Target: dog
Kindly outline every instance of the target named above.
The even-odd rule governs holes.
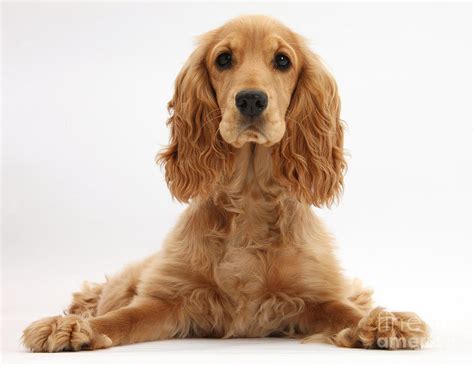
[[[242,16],[201,36],[198,45],[177,77],[174,94],[169,104],[170,144],[157,155],[157,163],[164,165],[166,182],[174,198],[189,205],[167,238],[162,251],[128,267],[102,284],[85,283],[64,314],[35,321],[24,330],[22,341],[26,348],[35,352],[49,352],[91,350],[140,342],[187,337],[261,337],[274,336],[300,338],[305,342],[327,342],[340,347],[393,349],[415,349],[423,345],[428,338],[428,327],[415,313],[393,312],[372,306],[371,291],[344,276],[333,252],[332,238],[310,207],[329,206],[338,200],[342,190],[346,164],[343,147],[343,123],[340,118],[340,102],[336,83],[318,56],[309,49],[302,37],[275,20],[264,16]]]

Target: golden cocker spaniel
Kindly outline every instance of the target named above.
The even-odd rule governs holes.
[[[356,282],[345,278],[333,253],[331,237],[311,209],[311,205],[320,206],[332,204],[341,192],[345,162],[343,148],[343,127],[339,116],[340,104],[336,83],[318,57],[310,51],[301,37],[273,19],[262,16],[243,16],[205,34],[177,77],[174,95],[169,104],[171,136],[170,144],[156,158],[165,167],[167,184],[175,199],[190,204],[168,237],[161,252],[128,267],[102,284],[85,283],[64,315],[45,318],[31,324],[23,332],[23,343],[29,349],[36,352],[94,349],[161,339],[192,337],[256,337],[275,336],[300,337],[307,341],[325,341],[343,347],[411,349],[420,347],[428,337],[427,325],[416,314],[372,308],[371,293]]]

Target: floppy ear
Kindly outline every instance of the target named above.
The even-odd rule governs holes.
[[[209,78],[205,62],[205,56],[207,49],[202,45],[194,51],[176,79],[174,95],[168,106],[170,117],[167,123],[171,129],[170,144],[158,155],[156,161],[165,166],[165,179],[172,194],[179,202],[186,202],[190,199],[199,195],[206,196],[211,192],[214,185],[225,170],[225,162],[228,147],[218,132],[218,127],[221,115]]]
[[[340,103],[336,83],[317,56],[307,49],[302,49],[303,59],[298,81],[291,100],[286,119],[286,134],[278,147],[274,156],[276,173],[281,182],[289,188],[297,197],[301,201],[317,206],[330,205],[338,198],[343,186],[343,176],[346,166],[343,150],[343,127],[340,118]]]

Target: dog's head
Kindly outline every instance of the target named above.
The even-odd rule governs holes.
[[[208,195],[230,168],[233,151],[250,142],[266,146],[272,150],[274,177],[301,201],[319,206],[330,203],[338,196],[342,186],[345,163],[343,152],[343,130],[339,116],[340,104],[335,82],[318,57],[309,50],[301,37],[273,19],[262,16],[245,16],[233,20],[221,27],[202,36],[199,45],[190,57],[177,78],[175,93],[169,104],[171,116],[168,122],[171,127],[171,143],[157,158],[165,165],[167,182],[173,195],[182,202],[199,195]]]

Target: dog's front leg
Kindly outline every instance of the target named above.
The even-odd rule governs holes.
[[[36,352],[49,352],[89,350],[134,343],[169,338],[179,335],[182,325],[179,321],[179,307],[156,299],[139,297],[128,306],[105,314],[95,318],[87,319],[74,315],[59,316],[42,319],[33,323],[24,331],[23,340],[26,347]]]

